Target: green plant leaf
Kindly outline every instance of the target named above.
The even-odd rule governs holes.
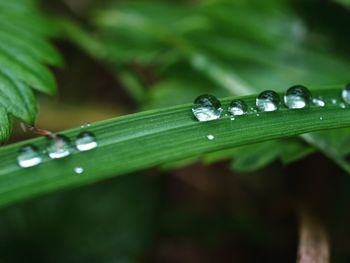
[[[16,159],[19,147],[28,144],[34,144],[42,150],[46,147],[46,138],[41,138],[27,141],[5,147],[0,150],[0,205],[5,205],[28,198],[60,189],[92,183],[110,177],[158,166],[167,163],[191,158],[200,157],[208,153],[260,142],[289,137],[309,132],[350,126],[350,108],[343,109],[338,105],[328,104],[324,107],[313,107],[301,110],[291,110],[284,107],[275,112],[260,113],[259,118],[255,113],[246,115],[233,121],[228,117],[223,117],[219,120],[210,122],[202,123],[195,120],[191,111],[191,105],[186,105],[138,113],[94,124],[88,129],[96,135],[99,145],[96,149],[81,153],[74,150],[72,155],[64,159],[52,160],[45,156],[42,164],[34,167],[25,169],[18,166]],[[340,88],[312,92],[316,96],[321,94],[325,99],[338,98],[340,93]],[[73,140],[83,130],[79,128],[62,133]],[[255,104],[255,96],[243,97],[251,108]],[[76,174],[73,169],[78,166],[84,169],[83,174]],[[222,107],[227,108],[230,100],[224,98]],[[215,139],[211,141],[207,138],[208,133],[214,135]],[[350,172],[349,164],[346,168]]]
[[[37,112],[36,100],[31,88],[49,94],[55,94],[56,90],[56,83],[53,75],[44,64],[61,65],[62,60],[59,54],[52,45],[47,42],[47,38],[51,36],[57,31],[53,25],[45,16],[39,13],[36,1],[28,0],[21,0],[14,3],[4,0],[0,0],[0,90],[1,94],[0,101],[0,108],[3,115],[0,122],[3,131],[0,134],[0,141],[4,141],[9,137],[11,129],[10,125],[12,116],[28,124],[34,124]]]
[[[315,152],[317,148],[315,148],[301,140],[295,140],[291,141],[291,139],[288,144],[285,144],[282,152],[281,153],[280,158],[283,164],[286,165],[296,161]]]
[[[238,148],[233,155],[233,161],[231,166],[234,170],[242,172],[248,172],[257,170],[263,167],[267,164],[277,159],[280,154],[283,150],[283,145],[279,140],[274,140],[248,146],[242,148]]]
[[[7,138],[10,136],[12,129],[12,121],[7,112],[5,108],[0,107],[0,138]]]
[[[350,7],[350,0],[334,0],[334,1],[346,6],[346,7]]]

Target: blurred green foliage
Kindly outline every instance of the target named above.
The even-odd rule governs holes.
[[[228,93],[238,95],[254,93],[267,89],[283,91],[289,86],[300,83],[310,87],[326,87],[333,84],[343,85],[348,82],[350,64],[347,56],[349,48],[340,42],[347,30],[337,26],[346,19],[348,14],[329,3],[317,3],[317,1],[269,1],[268,3],[255,0],[244,1],[204,0],[195,2],[187,1],[178,2],[166,1],[108,1],[92,10],[91,15],[90,32],[85,31],[76,24],[65,22],[64,26],[69,38],[89,53],[93,57],[105,62],[117,74],[127,92],[145,109],[164,107],[192,101],[200,93],[212,93],[218,96],[224,96]],[[322,151],[345,169],[350,171],[349,165],[343,161],[344,151],[334,142],[334,138],[343,145],[343,149],[349,149],[348,133],[334,132],[325,132],[313,140],[312,147]],[[324,14],[337,19],[323,28],[321,23],[312,23],[323,9],[330,10],[335,14]],[[291,152],[290,160],[296,160],[312,152],[306,144],[299,144],[298,150]],[[283,151],[278,151],[273,147],[266,147],[267,155],[283,158]],[[293,143],[289,140],[278,141],[278,148],[293,148]],[[252,146],[243,151],[254,156],[258,146]],[[313,4],[319,5],[320,12],[313,14],[310,9]],[[252,158],[248,170],[259,167]],[[265,165],[276,158],[266,158]],[[226,159],[231,156],[221,156]]]
[[[334,0],[337,2],[342,4],[346,6],[350,6],[350,1],[348,0]]]

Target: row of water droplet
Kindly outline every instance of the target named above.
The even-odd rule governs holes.
[[[39,148],[34,145],[27,145],[22,147],[19,151],[17,158],[18,165],[23,168],[32,167],[38,165],[43,162],[45,154],[51,159],[60,159],[68,156],[72,154],[75,149],[79,152],[83,152],[91,150],[98,146],[95,135],[92,133],[87,131],[83,131],[76,137],[75,142],[74,148],[69,138],[63,135],[56,135],[48,138],[48,143],[45,149],[41,151]],[[84,172],[84,169],[81,167],[75,167],[74,172],[79,174]]]
[[[313,105],[317,107],[323,107],[326,105],[326,101],[321,97],[317,98],[313,98],[309,89],[301,85],[295,85],[287,90],[283,98],[284,105],[290,109],[302,109],[307,108]],[[219,100],[215,97],[211,95],[200,95],[194,102],[192,109],[192,111],[197,120],[204,122],[219,119],[223,113],[223,109]],[[251,108],[250,112],[259,115],[257,112],[270,112],[278,110],[281,104],[281,100],[279,94],[271,90],[267,90],[260,93],[256,98],[256,107]],[[238,99],[231,102],[228,108],[228,113],[231,117],[231,121],[237,116],[248,114],[249,111],[247,103],[243,100]],[[350,83],[343,88],[341,95],[343,101],[339,102],[339,107],[344,108],[350,104]],[[332,99],[330,103],[334,105],[338,104],[338,99]],[[320,121],[324,118],[320,117]]]

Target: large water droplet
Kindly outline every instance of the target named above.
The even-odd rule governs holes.
[[[268,112],[275,111],[279,109],[280,99],[279,95],[276,92],[269,90],[261,92],[256,99],[256,105],[260,112],[261,111]]]
[[[69,139],[65,136],[61,135],[56,135],[55,138],[50,138],[49,144],[47,148],[48,154],[51,159],[56,159],[63,158],[71,154],[71,148]]]
[[[233,100],[230,104],[229,109],[228,107],[228,112],[229,112],[231,116],[237,116],[246,114],[248,107],[246,103],[242,100]]]
[[[19,150],[19,153],[17,157],[17,160],[20,167],[26,168],[38,165],[39,164],[42,162],[42,157],[37,147],[32,145],[28,145],[23,147]]]
[[[195,99],[192,109],[192,111],[194,115],[199,121],[204,122],[219,119],[223,110],[221,107],[221,103],[220,102],[215,96],[209,95],[202,95]]]
[[[350,104],[350,83],[348,83],[344,88],[342,91],[342,98],[345,103]]]
[[[82,174],[84,172],[84,168],[79,166],[74,168],[74,172],[77,174]]]
[[[77,137],[76,142],[75,140],[76,148],[80,151],[88,151],[97,147],[97,145],[98,145],[95,137],[93,133],[89,132],[81,132]]]
[[[287,107],[291,109],[300,109],[309,107],[312,97],[310,91],[305,87],[301,85],[296,85],[288,89],[284,97],[284,102]]]

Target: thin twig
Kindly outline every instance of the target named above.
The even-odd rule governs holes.
[[[34,133],[39,135],[48,136],[55,139],[57,137],[56,134],[50,131],[43,129],[30,125],[22,123],[21,124],[21,125],[24,130],[28,130]]]

